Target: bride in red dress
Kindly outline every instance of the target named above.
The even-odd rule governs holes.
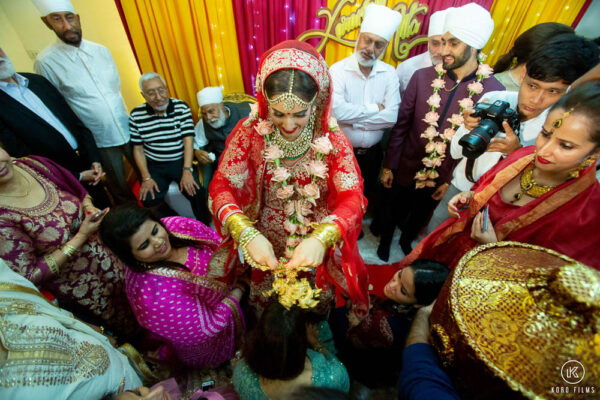
[[[209,189],[216,229],[225,238],[211,262],[224,268],[224,274],[239,275],[241,264],[238,257],[238,244],[246,262],[252,266],[250,303],[260,312],[266,303],[265,292],[272,288],[273,274],[255,267],[273,269],[278,267],[280,257],[285,257],[289,269],[310,267],[298,275],[321,288],[320,306],[328,307],[333,287],[340,294],[351,299],[354,312],[360,316],[368,311],[367,276],[365,266],[358,252],[357,239],[360,232],[366,204],[363,194],[363,182],[350,144],[331,116],[331,85],[327,64],[311,45],[297,41],[285,41],[263,54],[257,79],[257,107],[253,109],[248,119],[242,120],[230,135]]]

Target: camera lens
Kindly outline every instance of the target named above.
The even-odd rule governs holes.
[[[500,128],[493,120],[487,119],[482,119],[478,125],[468,134],[464,136],[459,140],[459,144],[463,147],[463,156],[473,159],[478,157],[484,153],[492,137],[496,135]]]

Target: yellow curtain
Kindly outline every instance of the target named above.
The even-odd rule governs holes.
[[[125,0],[121,3],[142,71],[142,73],[154,71],[162,75],[167,82],[171,96],[186,101],[192,109],[192,113],[196,118],[197,103],[196,92],[207,86],[222,86],[225,93],[244,92],[240,66],[232,3],[228,0]]]
[[[526,30],[537,24],[545,22],[557,22],[570,26],[587,0],[563,0],[559,1],[537,0],[522,1],[506,0],[495,0],[490,10],[495,24],[494,33],[482,51],[489,56],[485,62],[493,66],[498,59],[509,51],[517,37]]]

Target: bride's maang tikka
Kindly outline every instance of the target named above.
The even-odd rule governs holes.
[[[304,108],[308,108],[314,101],[317,95],[317,92],[310,101],[306,102],[293,93],[293,88],[295,72],[295,69],[292,69],[290,78],[288,91],[279,95],[272,99],[267,96],[266,92],[264,93],[265,97],[270,105],[281,103],[283,103],[284,110],[288,111],[294,109],[294,104],[298,104],[300,106]]]

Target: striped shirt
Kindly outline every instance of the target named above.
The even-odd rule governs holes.
[[[171,97],[165,115],[157,115],[151,106],[145,103],[133,109],[130,115],[129,122],[129,126],[131,137],[131,143],[134,145],[143,145],[145,156],[153,161],[164,162],[179,160],[183,157],[184,151],[183,138],[187,136],[194,136],[194,126],[190,109],[184,101],[177,99]]]

